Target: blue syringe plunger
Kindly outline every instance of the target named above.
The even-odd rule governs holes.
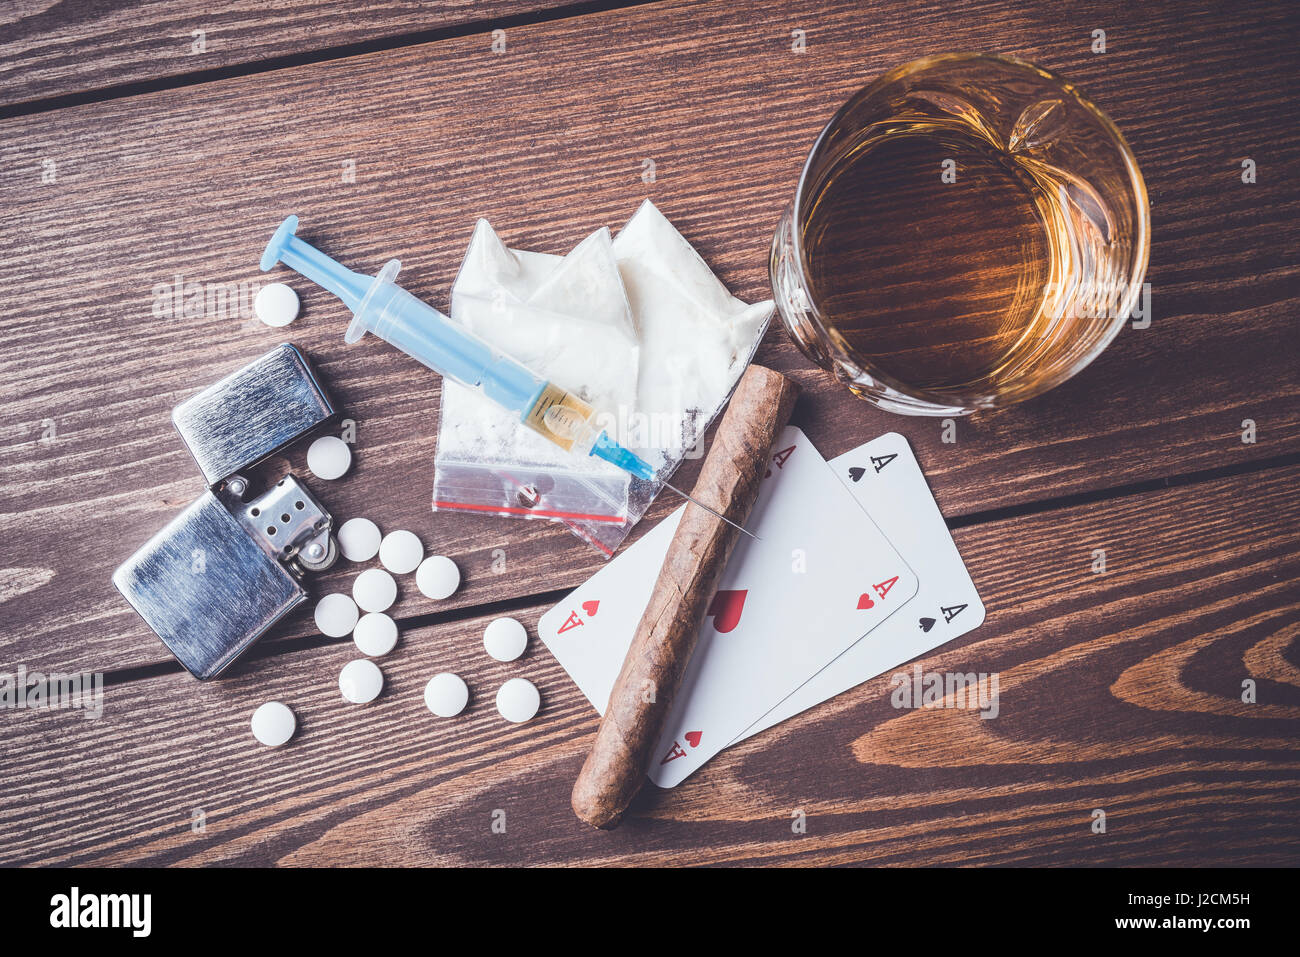
[[[371,278],[352,271],[297,237],[298,216],[290,214],[277,228],[262,255],[260,265],[261,271],[269,271],[277,262],[281,262],[320,285],[338,297],[355,313],[360,306],[367,290],[372,284]]]

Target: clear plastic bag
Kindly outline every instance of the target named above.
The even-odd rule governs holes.
[[[610,557],[684,458],[702,454],[701,439],[748,364],[773,312],[771,300],[750,307],[731,295],[695,251],[648,199],[612,242],[607,229],[598,230],[565,257],[507,249],[485,221],[479,221],[452,294],[451,317],[508,354],[594,405],[601,428],[656,467],[656,481],[640,481],[597,459],[570,455],[539,438],[469,389],[445,383],[435,471],[433,507],[557,521]]]

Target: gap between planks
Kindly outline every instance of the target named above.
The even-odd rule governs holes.
[[[72,107],[104,102],[156,92],[196,86],[211,82],[250,76],[423,44],[461,38],[495,30],[534,26],[577,17],[651,5],[659,0],[585,0],[559,7],[466,22],[443,27],[413,31],[296,53],[274,55],[264,59],[86,90],[0,105],[0,120],[40,114]]]
[[[1063,496],[1047,498],[1004,508],[986,510],[944,520],[950,531],[1038,515],[1172,489],[1197,485],[1300,465],[1300,452],[1265,459]],[[570,592],[571,588],[559,588],[441,611],[419,613],[394,619],[399,628],[404,631],[552,605]],[[241,659],[248,661],[285,657],[305,651],[351,643],[352,637],[333,638],[316,632],[304,635],[291,642],[258,643]],[[173,660],[129,667],[103,673],[103,686],[107,687],[182,672],[180,664]]]

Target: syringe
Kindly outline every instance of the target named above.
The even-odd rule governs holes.
[[[388,261],[374,278],[351,271],[295,235],[299,217],[290,214],[277,228],[261,257],[260,266],[266,272],[280,261],[333,293],[354,313],[344,340],[353,344],[369,331],[441,375],[477,391],[518,416],[524,425],[566,451],[597,456],[638,478],[654,481],[656,472],[651,465],[621,445],[593,423],[596,409],[578,396],[540,377],[394,283],[401,264],[396,259]],[[733,522],[660,479],[666,487],[738,528]]]
[[[567,451],[598,456],[640,479],[654,480],[654,467],[593,426],[594,408],[580,397],[540,377],[395,284],[400,262],[391,259],[373,279],[349,270],[295,235],[299,219],[291,214],[276,230],[259,262],[264,272],[280,261],[338,296],[354,313],[344,340],[353,344],[369,331],[443,376],[474,389],[516,415],[525,426]]]

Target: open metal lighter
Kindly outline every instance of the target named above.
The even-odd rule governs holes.
[[[305,571],[324,571],[339,555],[331,515],[303,483],[290,474],[252,500],[246,470],[316,428],[336,413],[335,407],[302,354],[291,344],[284,344],[177,406],[171,417],[209,486],[200,496],[113,573],[114,585],[187,670],[201,681],[218,675],[278,620],[308,597],[301,581]]]

